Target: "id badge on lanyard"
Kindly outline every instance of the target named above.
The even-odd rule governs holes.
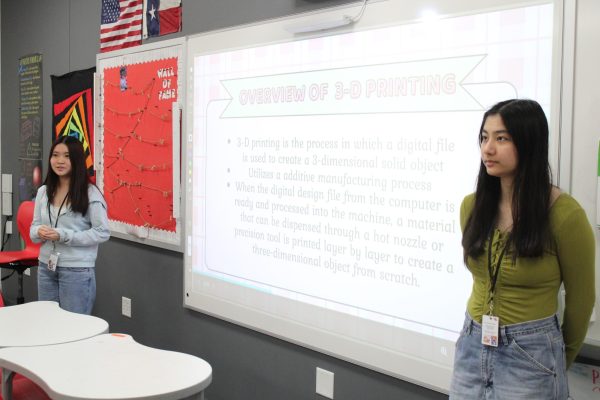
[[[48,270],[55,272],[58,265],[58,260],[61,253],[56,251],[56,244],[57,243],[53,242],[53,249],[49,257],[48,264]],[[58,225],[58,220],[60,217],[60,213],[65,203],[68,196],[65,196],[60,206],[56,216],[55,229]],[[50,205],[48,202],[48,213],[50,221],[50,225],[52,225],[52,215],[50,209]]]
[[[508,245],[508,240],[500,254],[495,268],[493,267],[492,260],[492,248],[493,236],[491,236],[489,240],[488,251],[488,271],[490,279],[490,301],[489,299],[490,310],[489,314],[482,316],[482,332],[481,343],[486,346],[497,347],[499,342],[499,330],[500,322],[498,316],[493,315],[493,305],[496,285],[503,258]]]
[[[51,252],[48,262],[48,270],[52,271],[56,271],[56,269],[58,265],[58,259],[61,253],[54,250]]]
[[[482,315],[482,336],[481,340],[482,344],[488,346],[497,347],[499,338],[499,317],[491,315]]]

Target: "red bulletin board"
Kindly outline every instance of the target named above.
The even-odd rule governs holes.
[[[180,114],[178,102],[181,97],[181,51],[158,49],[99,61],[99,71],[98,85],[101,93],[99,97],[100,130],[101,164],[97,170],[101,178],[99,184],[106,199],[111,230],[133,240],[150,243],[159,242],[179,244],[179,169]]]

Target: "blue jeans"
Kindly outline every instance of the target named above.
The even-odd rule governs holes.
[[[95,301],[96,293],[95,268],[79,268],[57,267],[56,271],[52,271],[48,270],[47,264],[40,262],[38,270],[38,300],[45,301],[56,301],[62,309],[73,312],[90,315]]]
[[[566,369],[564,343],[557,316],[517,324],[500,326],[499,347],[484,346],[481,342],[481,325],[467,315],[462,331],[456,345],[454,368],[450,391],[449,400],[475,399],[498,400],[510,399],[515,400],[564,400],[569,398]]]

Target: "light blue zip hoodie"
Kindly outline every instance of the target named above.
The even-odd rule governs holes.
[[[51,206],[52,220],[51,224],[48,212],[48,200],[45,184],[39,188],[36,197],[33,221],[30,230],[30,236],[33,242],[39,243],[43,242],[38,260],[47,264],[53,249],[53,241],[44,241],[39,237],[38,232],[40,225],[52,226],[59,233],[60,239],[55,242],[55,251],[60,253],[58,260],[58,267],[94,267],[99,243],[107,241],[110,237],[110,231],[108,227],[107,207],[104,199],[97,187],[90,184],[88,188],[89,206],[86,215],[71,210],[70,205],[62,208],[56,229],[55,225],[57,221],[55,213],[59,210]]]

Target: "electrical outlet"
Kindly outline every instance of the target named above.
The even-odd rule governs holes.
[[[131,299],[126,297],[122,297],[122,315],[131,318],[131,309],[132,303]]]
[[[334,373],[317,367],[316,370],[316,393],[329,399],[334,399]]]
[[[1,189],[2,192],[12,193],[12,174],[2,174],[1,177],[2,178]]]
[[[1,212],[2,210],[2,215],[8,216],[12,216],[12,193],[8,192],[2,192],[2,207]]]

